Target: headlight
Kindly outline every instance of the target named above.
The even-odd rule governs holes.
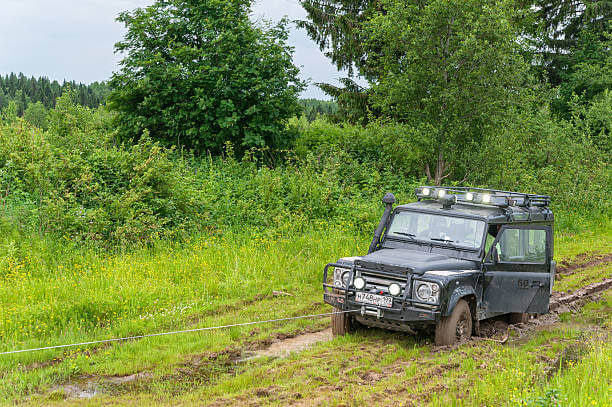
[[[417,291],[417,295],[420,299],[425,301],[429,299],[431,297],[432,291],[431,287],[428,284],[422,283],[418,285]]]
[[[438,303],[439,299],[439,285],[436,283],[419,281],[415,281],[414,287],[414,293],[416,298],[422,301],[434,304]]]
[[[347,287],[348,285],[349,272],[350,270],[342,268],[336,267],[334,270],[334,286],[341,287]]]
[[[360,290],[364,288],[366,284],[365,280],[364,279],[360,277],[355,277],[357,278],[354,278],[353,284],[355,288]]]
[[[390,294],[393,296],[397,296],[399,295],[401,291],[401,287],[398,284],[394,283],[390,285],[388,289]]]

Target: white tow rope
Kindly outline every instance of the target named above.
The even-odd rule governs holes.
[[[191,329],[185,330],[166,332],[133,336],[77,343],[58,345],[27,349],[15,350],[4,352],[0,352],[0,355],[5,355],[53,349],[63,348],[96,344],[115,342],[152,337],[204,331],[235,327],[292,320],[329,316],[334,314],[355,312],[359,312],[359,310],[349,310],[347,311],[336,311],[329,313],[315,314],[293,317],[275,319],[249,322],[217,326]]]

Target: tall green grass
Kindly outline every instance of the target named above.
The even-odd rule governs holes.
[[[361,253],[367,242],[351,234],[344,225],[327,225],[299,235],[264,234],[256,231],[230,232],[222,236],[208,235],[193,238],[181,245],[160,241],[152,248],[142,248],[128,253],[111,255],[89,251],[76,251],[59,261],[47,263],[44,257],[26,256],[22,258],[7,256],[2,259],[4,272],[0,279],[0,349],[42,346],[54,343],[107,336],[144,333],[160,328],[183,326],[190,316],[222,310],[224,306],[270,294],[274,290],[310,296],[313,301],[318,299],[323,265],[340,257]]]

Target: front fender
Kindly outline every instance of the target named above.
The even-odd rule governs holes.
[[[460,299],[466,296],[471,295],[477,296],[473,287],[468,285],[463,285],[455,288],[451,295],[446,307],[446,308],[442,310],[442,315],[447,316],[451,314],[455,306]]]

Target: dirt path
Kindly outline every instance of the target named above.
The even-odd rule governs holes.
[[[315,345],[332,339],[331,328],[318,331],[302,333],[294,336],[272,334],[269,339],[262,342],[242,344],[247,350],[233,348],[220,352],[195,356],[177,367],[177,375],[191,375],[195,372],[221,364],[229,371],[238,373],[240,366],[245,362],[260,358],[283,358],[308,349]],[[467,345],[471,347],[478,346],[478,342],[492,339],[503,342],[507,340],[509,330],[515,330],[520,338],[543,326],[553,324],[559,321],[559,314],[579,309],[587,303],[598,299],[601,293],[612,288],[612,277],[602,281],[585,286],[569,294],[554,291],[550,303],[550,313],[533,318],[527,323],[510,326],[502,320],[491,321],[483,326],[482,336],[476,338]],[[413,386],[435,376],[441,376],[459,366],[454,364],[428,365],[436,356],[428,356],[421,360],[399,361],[379,372],[365,372],[355,385],[372,384],[384,381],[395,382],[403,373],[405,368],[416,363],[423,365],[423,370],[411,378],[409,383],[402,381],[400,387],[396,384],[390,386],[385,396],[372,394],[371,405],[383,405],[390,401],[389,396],[393,396],[394,392],[405,391],[406,386]],[[79,399],[95,397],[109,388],[117,388],[137,382],[150,380],[154,374],[147,372],[142,372],[134,375],[122,377],[86,377],[66,385],[55,387],[52,391],[63,391],[67,398]],[[557,270],[560,275],[570,275],[589,268],[612,262],[612,254],[590,256],[586,255],[579,255],[570,262],[562,261]],[[426,394],[445,390],[423,385],[421,391],[412,394],[411,399],[406,401],[406,405],[418,405],[426,401]],[[295,401],[295,405],[304,406],[325,405],[329,399],[321,395],[322,390],[316,395],[311,395]],[[431,347],[432,353],[452,351],[467,344],[451,347]],[[251,405],[235,399],[219,399],[220,405],[233,400],[238,405]],[[463,359],[459,357],[457,363],[461,363]]]
[[[332,336],[331,328],[329,328],[321,331],[303,334],[295,337],[277,341],[272,343],[269,347],[263,349],[248,353],[243,361],[259,357],[286,357],[295,352],[299,352],[309,348],[318,343],[331,340]]]

